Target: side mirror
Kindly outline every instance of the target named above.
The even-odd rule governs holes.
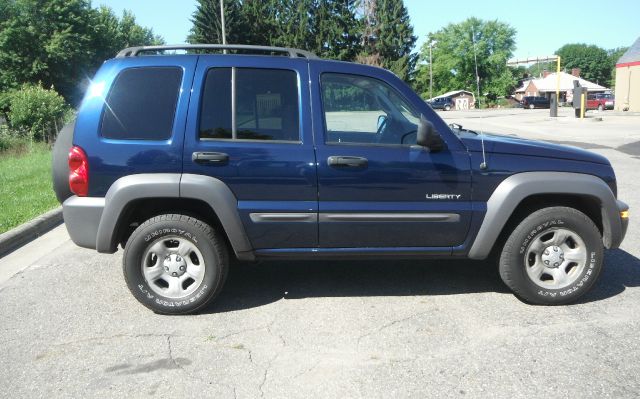
[[[417,131],[417,136],[416,143],[421,146],[426,147],[432,152],[437,152],[442,151],[445,147],[445,143],[441,136],[436,132],[434,127],[432,123],[425,119],[424,116],[421,116],[419,125]]]

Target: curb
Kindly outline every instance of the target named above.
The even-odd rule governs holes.
[[[58,207],[35,218],[0,235],[0,257],[2,257],[42,235],[61,224],[63,220],[62,207]]]

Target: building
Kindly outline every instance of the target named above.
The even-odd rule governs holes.
[[[517,101],[521,101],[526,96],[538,96],[539,92],[535,84],[534,79],[529,79],[531,80],[526,80],[522,82],[522,86],[515,91],[514,97]]]
[[[557,73],[552,73],[545,71],[543,77],[541,78],[524,81],[522,86],[515,91],[514,96],[520,102],[524,96],[541,96],[550,97],[551,93],[555,93],[558,85]],[[559,102],[571,102],[573,98],[574,81],[577,80],[581,86],[586,87],[589,93],[608,92],[610,89],[595,83],[586,80],[580,77],[580,68],[573,68],[571,74],[560,72],[559,98]]]
[[[428,101],[432,101],[439,98],[443,98],[448,97],[452,98],[455,103],[455,110],[466,110],[475,108],[475,99],[474,95],[471,91],[461,90],[457,90],[455,91],[451,91],[438,96],[436,96]]]
[[[623,55],[617,62],[615,71],[616,75],[615,86],[615,110],[624,111],[640,112],[640,36],[629,49]]]

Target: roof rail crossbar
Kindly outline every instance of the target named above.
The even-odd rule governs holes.
[[[318,58],[314,53],[304,50],[292,48],[280,47],[249,45],[238,45],[206,44],[187,44],[183,45],[170,45],[148,46],[141,46],[125,48],[116,55],[116,58],[135,57],[145,52],[176,50],[237,50],[263,52],[271,52],[288,54],[289,57],[294,58],[300,57],[309,59]]]

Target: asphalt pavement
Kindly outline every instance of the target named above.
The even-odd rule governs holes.
[[[640,117],[606,114],[579,122],[564,114],[554,121],[547,117],[548,110],[502,110],[493,112],[441,113],[447,120],[474,129],[570,143],[608,156],[617,171],[620,198],[631,205],[631,224],[623,248],[606,252],[605,268],[596,287],[577,304],[559,307],[530,306],[516,299],[501,282],[493,264],[467,261],[275,262],[234,267],[221,296],[215,304],[197,316],[173,317],[156,315],[137,303],[127,290],[121,271],[122,251],[109,256],[74,246],[62,226],[0,260],[0,397],[15,398],[129,397],[302,398],[423,398],[427,397],[514,398],[548,397],[633,398],[640,396],[640,238],[640,223],[633,209],[640,209]]]

